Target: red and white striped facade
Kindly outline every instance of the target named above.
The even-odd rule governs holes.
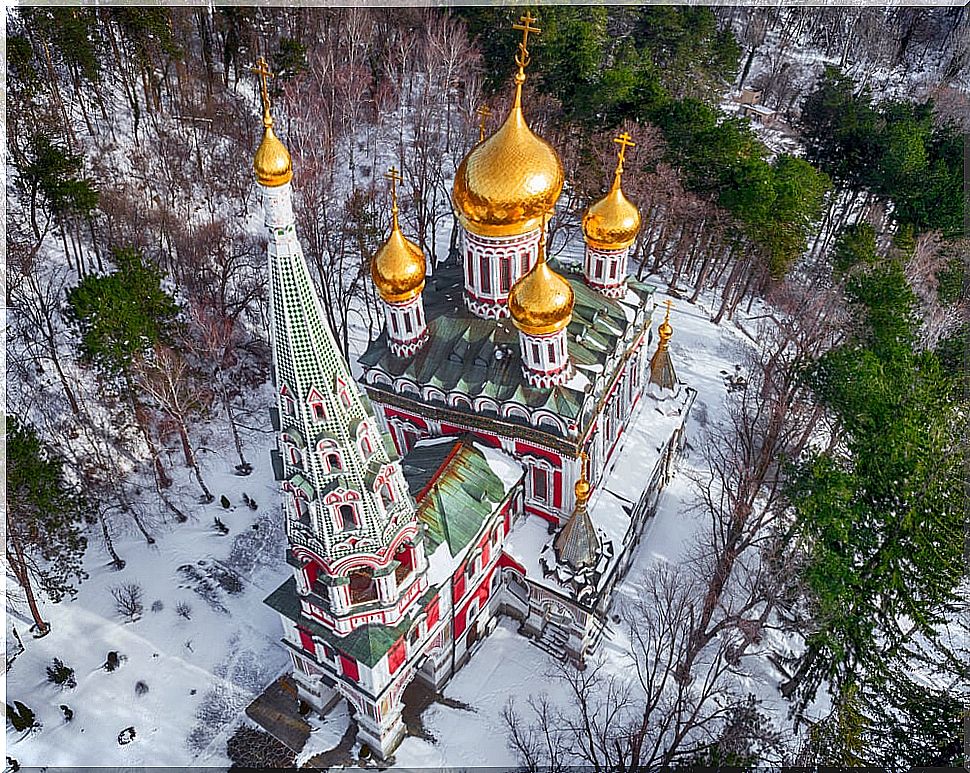
[[[541,228],[537,228],[524,234],[505,237],[494,237],[478,235],[462,227],[461,231],[464,274],[465,304],[472,313],[484,319],[499,319],[509,317],[508,296],[514,283],[532,269],[537,259]]]
[[[400,303],[396,303],[384,300],[386,327],[389,347],[397,357],[408,357],[417,352],[427,339],[427,326],[424,313],[422,294],[418,293],[414,298]]]
[[[607,250],[598,248],[587,243],[585,248],[584,267],[584,273],[587,283],[607,297],[615,299],[623,297],[626,291],[625,281],[627,273],[627,263],[630,246],[617,250]]]
[[[563,329],[544,335],[536,335],[519,331],[523,375],[531,385],[537,388],[548,388],[555,385],[565,383],[571,375],[567,338],[567,330]]]

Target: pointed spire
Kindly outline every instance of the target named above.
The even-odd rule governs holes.
[[[568,564],[574,571],[594,566],[598,560],[601,548],[599,539],[587,510],[587,505],[591,490],[587,476],[588,457],[583,452],[580,456],[581,462],[580,476],[574,487],[576,503],[572,514],[563,526],[554,543],[554,548],[558,562]]]
[[[669,321],[673,303],[669,298],[666,302],[667,309],[665,317],[658,329],[659,340],[657,349],[650,362],[650,382],[664,389],[674,390],[678,382],[672,361],[669,352],[669,341],[672,336],[673,330]]]

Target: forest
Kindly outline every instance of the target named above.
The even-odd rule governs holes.
[[[584,764],[603,769],[699,764],[966,765],[962,739],[970,682],[970,616],[964,546],[967,524],[970,292],[963,143],[970,126],[970,15],[965,8],[542,6],[527,92],[529,122],[560,154],[568,181],[550,227],[550,253],[568,259],[586,207],[605,190],[613,169],[613,135],[626,129],[637,143],[622,180],[645,223],[631,254],[631,271],[692,306],[706,300],[713,323],[729,326],[739,310],[768,309],[750,360],[728,396],[730,420],[697,445],[708,471],[694,483],[710,526],[697,543],[692,567],[659,572],[622,616],[633,638],[636,685],[622,694],[595,669],[565,674],[575,700],[554,710],[520,698],[507,706],[508,742],[530,771]],[[268,58],[277,130],[294,157],[297,229],[336,340],[351,361],[384,322],[368,268],[391,218],[382,172],[392,163],[402,170],[401,221],[434,266],[457,255],[458,231],[449,196],[461,157],[507,112],[518,7],[440,8],[48,7],[7,10],[6,431],[8,606],[28,610],[36,637],[58,625],[56,611],[86,579],[85,556],[104,555],[118,572],[127,565],[118,536],[135,534],[152,546],[216,499],[206,449],[226,445],[241,480],[253,469],[253,428],[268,435],[268,413],[259,392],[271,373],[266,262],[251,161],[259,137],[258,84],[250,68],[260,54]],[[719,679],[751,656],[771,658],[789,714],[768,719],[752,696],[724,694]],[[774,136],[730,108],[730,93],[755,88],[783,126]],[[770,629],[797,643],[795,655],[766,652],[761,643]]]

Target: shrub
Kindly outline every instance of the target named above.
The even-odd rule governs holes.
[[[65,704],[61,704],[59,707],[63,714],[66,722],[71,722],[74,716],[74,712],[69,706]]]
[[[187,620],[191,619],[192,609],[191,605],[184,601],[179,601],[175,607],[176,614],[181,617]]]
[[[164,604],[161,600],[157,600],[152,603],[150,608],[153,613],[161,612],[164,608]]]
[[[111,593],[115,600],[117,614],[131,622],[137,620],[143,612],[142,594],[142,587],[136,583],[129,582],[121,585],[112,587]]]
[[[140,697],[145,695],[149,692],[149,688],[147,684],[143,681],[138,680],[134,687],[136,695]]]
[[[222,520],[218,517],[214,517],[214,529],[223,536],[228,534],[230,530]]]
[[[117,669],[120,664],[120,657],[118,651],[108,651],[107,658],[103,667],[106,671],[111,672]]]
[[[67,666],[58,658],[54,658],[52,664],[46,668],[48,681],[54,684],[72,689],[76,687],[75,673],[74,669]]]
[[[37,725],[36,718],[33,711],[20,701],[14,701],[14,706],[6,705],[7,718],[18,732],[22,732],[30,729]]]

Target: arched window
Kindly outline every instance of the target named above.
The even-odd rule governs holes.
[[[370,456],[373,452],[373,445],[368,434],[363,434],[360,438],[359,443],[361,452],[365,458]]]
[[[377,600],[378,596],[377,584],[373,576],[373,568],[366,567],[354,571],[349,574],[350,583],[349,591],[351,604],[359,604],[366,603]]]
[[[319,422],[326,420],[326,412],[322,402],[311,402],[311,408],[314,421]]]
[[[395,500],[394,493],[389,481],[384,480],[379,487],[378,492],[385,510],[390,509],[390,508]]]
[[[291,464],[302,468],[303,464],[302,456],[300,452],[296,447],[291,445],[289,446],[290,458]]]
[[[359,524],[356,509],[353,504],[345,503],[338,506],[338,512],[340,519],[340,527],[341,531],[349,531],[359,529]]]
[[[556,419],[548,415],[544,415],[538,419],[537,427],[548,429],[557,432],[561,432],[562,428],[560,422]]]
[[[323,456],[324,471],[329,473],[341,471],[342,467],[341,457],[338,451],[334,450],[327,450]]]
[[[309,513],[310,511],[308,502],[302,497],[296,494],[293,498],[294,509],[297,520],[308,525]]]

